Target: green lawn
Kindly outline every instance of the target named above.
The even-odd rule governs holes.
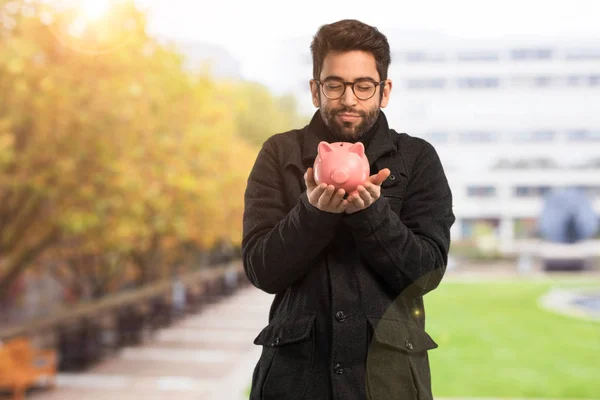
[[[552,313],[538,307],[536,303],[537,299],[552,287],[581,286],[600,286],[600,282],[568,283],[550,279],[542,282],[492,283],[463,283],[445,282],[425,297],[427,320],[426,329],[440,347],[430,352],[433,388],[436,397],[457,397],[461,396],[484,397],[600,398],[600,323],[577,319]]]

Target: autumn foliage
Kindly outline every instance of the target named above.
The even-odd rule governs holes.
[[[193,73],[185,68],[183,58],[171,46],[147,35],[144,15],[129,1],[116,2],[107,17],[111,24],[82,21],[75,10],[51,8],[50,2],[0,0],[0,296],[27,267],[52,264],[61,266],[57,274],[74,281],[75,272],[100,283],[99,296],[130,275],[142,282],[168,277],[173,265],[195,259],[191,256],[210,249],[218,242],[239,246],[246,179],[262,141],[274,133],[289,129],[299,121],[293,101],[289,97],[277,99],[261,86],[251,82],[219,82],[206,73]]]

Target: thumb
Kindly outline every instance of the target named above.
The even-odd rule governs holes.
[[[372,183],[376,185],[380,185],[390,176],[391,172],[388,168],[383,168],[385,169],[380,170],[377,174],[372,176],[371,181]]]
[[[305,173],[304,177],[306,185],[308,189],[308,190],[312,190],[316,187],[316,183],[314,180],[313,169],[309,167]]]

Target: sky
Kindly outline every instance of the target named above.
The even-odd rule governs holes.
[[[496,35],[509,32],[538,35],[554,33],[599,34],[600,2],[596,0],[507,0],[497,1],[475,0],[431,0],[407,1],[399,0],[383,1],[327,0],[278,1],[256,0],[251,1],[235,0],[200,1],[180,0],[136,0],[141,7],[147,8],[152,15],[153,28],[180,37],[209,39],[239,47],[255,39],[275,40],[278,34],[285,36],[312,34],[321,24],[344,18],[356,18],[373,25],[389,28],[393,27],[412,30],[433,29],[457,34]]]
[[[284,39],[314,34],[320,25],[344,18],[355,18],[380,28],[384,33],[389,30],[434,31],[457,37],[497,38],[507,36],[547,37],[552,36],[589,37],[600,38],[600,0],[507,0],[497,1],[475,0],[395,0],[389,1],[323,0],[278,1],[266,0],[219,0],[213,1],[191,0],[136,0],[140,7],[147,11],[150,32],[173,38],[203,41],[223,46],[240,62],[245,79],[268,80],[269,69],[264,66],[270,62],[267,58]]]

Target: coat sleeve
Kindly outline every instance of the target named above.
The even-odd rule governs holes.
[[[285,188],[279,163],[271,141],[267,140],[260,150],[254,165],[249,175],[244,200],[242,254],[244,270],[253,285],[270,294],[282,292],[307,273],[314,261],[334,237],[336,228],[343,214],[324,212],[309,203],[306,192],[302,193],[298,201],[290,211],[286,210]]]
[[[387,283],[397,296],[420,297],[437,287],[441,281],[446,269],[450,240],[450,229],[455,220],[452,208],[452,195],[440,160],[433,146],[426,142],[423,150],[416,160],[406,191],[400,217],[391,209],[388,200],[382,196],[369,207],[356,213],[345,216],[343,220],[350,228],[360,254],[380,277]]]

